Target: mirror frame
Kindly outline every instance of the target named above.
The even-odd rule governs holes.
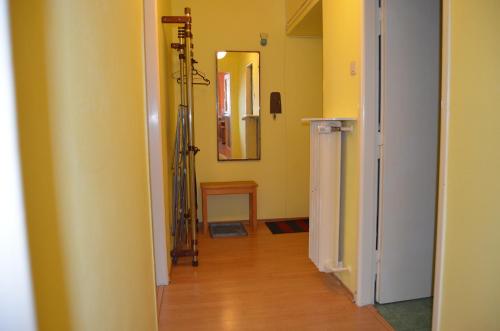
[[[257,161],[261,160],[261,127],[262,119],[261,115],[262,111],[261,94],[261,51],[252,51],[230,50],[216,50],[215,53],[216,71],[215,73],[216,77],[215,81],[216,109],[215,115],[216,119],[216,145],[217,161],[220,162],[245,161]],[[259,57],[258,69],[259,75],[258,79],[259,91],[259,98],[258,102],[259,110],[259,116],[257,124],[257,158],[224,159],[219,158],[219,150],[218,139],[219,134],[218,129],[219,98],[218,100],[218,78],[217,80],[218,72],[218,63],[217,54],[218,52],[237,53],[257,53]]]

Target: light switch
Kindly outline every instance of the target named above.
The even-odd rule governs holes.
[[[353,61],[350,64],[350,74],[351,76],[355,76],[357,74],[356,63],[357,62]]]

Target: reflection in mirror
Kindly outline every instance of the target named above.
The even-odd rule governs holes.
[[[260,56],[259,52],[227,51],[218,51],[216,63],[217,81],[217,122],[218,160],[260,160]]]

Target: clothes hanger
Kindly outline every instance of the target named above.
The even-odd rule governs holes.
[[[196,85],[202,85],[209,86],[211,83],[206,74],[199,70],[195,68],[194,64],[198,63],[197,61],[193,59],[192,64],[193,84]],[[180,76],[180,71],[178,70],[172,74],[172,78],[175,78],[178,84],[179,82],[179,85],[181,81]]]

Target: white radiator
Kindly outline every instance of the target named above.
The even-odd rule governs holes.
[[[342,127],[342,120],[326,119],[306,119],[310,124],[310,185],[309,240],[309,257],[321,272],[335,272],[347,270],[343,265],[339,255],[340,251],[340,193],[341,171],[341,147],[342,131],[349,131],[353,129]]]

